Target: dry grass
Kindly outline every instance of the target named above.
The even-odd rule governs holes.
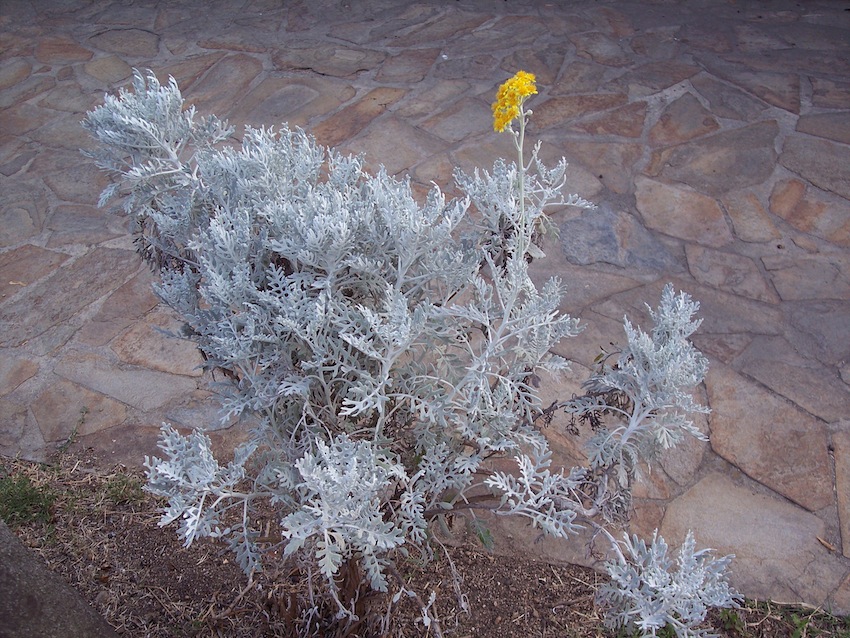
[[[4,514],[19,537],[55,571],[65,577],[123,636],[161,638],[184,636],[255,637],[294,636],[292,605],[305,586],[296,569],[280,563],[248,580],[222,545],[209,541],[198,542],[188,549],[181,546],[172,528],[158,527],[160,503],[142,490],[143,474],[123,467],[102,468],[91,451],[62,453],[49,465],[0,458],[0,487],[19,489],[3,504],[21,508],[20,516]],[[460,638],[566,637],[577,638],[613,637],[617,634],[605,631],[593,602],[593,591],[603,576],[582,567],[549,564],[489,554],[477,547],[454,547],[426,566],[411,562],[400,567],[404,578],[420,593],[438,591],[438,611],[445,635]],[[725,638],[850,638],[850,619],[837,618],[816,610],[747,601],[741,610],[713,612],[708,627]],[[397,637],[427,636],[414,603],[402,601],[394,610],[385,635]],[[460,575],[464,599],[456,595],[454,575]],[[388,601],[379,598],[373,602],[385,610]],[[19,488],[28,482],[23,498]]]

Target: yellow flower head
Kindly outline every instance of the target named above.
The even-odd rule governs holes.
[[[494,128],[496,132],[503,132],[515,118],[519,117],[521,105],[528,96],[537,94],[534,74],[518,71],[515,75],[500,86],[497,95],[497,99],[492,106],[494,121]]]

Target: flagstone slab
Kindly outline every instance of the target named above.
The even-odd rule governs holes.
[[[26,287],[52,272],[68,259],[67,255],[28,244],[13,250],[0,255],[0,299],[4,299],[23,291]]]
[[[844,383],[831,365],[801,356],[789,342],[782,338],[758,336],[736,359],[735,364],[737,369],[800,407],[810,414],[827,422],[835,422],[850,414],[850,388]],[[835,346],[840,350],[846,350],[847,342],[840,339]],[[850,337],[850,325],[843,330],[845,339]]]
[[[41,233],[45,217],[47,213],[47,199],[44,187],[40,184],[17,179],[13,181],[7,180],[0,181],[3,195],[3,214],[4,222],[0,227],[0,245],[6,246],[25,241]]]
[[[6,395],[12,392],[25,382],[34,376],[39,370],[39,366],[37,362],[27,358],[23,358],[14,354],[7,350],[0,359],[0,396]]]
[[[850,203],[830,201],[798,179],[788,179],[776,182],[770,196],[770,204],[771,212],[784,219],[794,227],[804,232],[809,233],[840,246],[850,247]]]
[[[632,61],[631,52],[626,50],[624,43],[603,33],[595,32],[579,33],[569,35],[570,40],[576,48],[578,57],[590,59],[597,63],[607,66],[620,67],[626,66]]]
[[[405,50],[384,60],[377,74],[376,79],[381,82],[395,82],[412,83],[421,81],[428,73],[440,53],[440,48]]]
[[[645,148],[640,144],[625,142],[611,142],[607,143],[578,141],[572,141],[566,145],[556,140],[554,134],[547,137],[553,144],[557,144],[570,163],[568,175],[580,166],[584,167],[606,187],[619,196],[632,192],[638,162]],[[584,197],[594,197],[595,191],[579,190]],[[577,189],[584,184],[578,183],[574,186],[568,180],[568,188]]]
[[[634,270],[656,272],[680,269],[681,267],[674,255],[632,215],[615,211],[606,205],[594,210],[583,212],[580,217],[559,223],[561,248],[569,261],[574,264],[587,265],[597,263],[607,263],[630,271]]]
[[[712,473],[668,505],[660,530],[666,541],[674,546],[682,542],[689,528],[696,530],[697,548],[712,548],[717,556],[735,554],[729,569],[731,585],[744,595],[759,600],[773,600],[779,602],[803,602],[815,606],[823,605],[845,576],[846,568],[841,559],[831,554],[817,539],[827,540],[825,525],[818,517],[781,499],[770,496],[724,474]]]
[[[812,88],[812,102],[813,106],[824,108],[839,108],[846,109],[850,108],[850,82],[843,82],[827,79],[815,77],[811,78]]]
[[[850,144],[850,112],[845,111],[836,113],[819,113],[802,115],[798,120],[796,128],[798,132],[806,133],[838,142],[846,144]]]
[[[408,92],[403,89],[387,87],[381,87],[372,90],[356,102],[344,108],[312,128],[312,133],[320,143],[333,148],[344,141],[352,138],[362,131],[368,124],[385,112],[388,107],[401,99]]]
[[[0,398],[0,412],[4,415],[0,423],[0,454],[10,457],[42,462],[46,461],[49,451],[39,429],[30,415],[27,404],[23,404],[4,398]]]
[[[440,112],[422,122],[420,127],[446,141],[457,142],[474,133],[490,129],[492,125],[492,111],[490,105],[476,98],[464,98],[457,101]]]
[[[108,296],[104,301],[101,307],[81,329],[76,336],[76,340],[83,344],[94,346],[103,346],[158,305],[158,299],[151,289],[152,277],[148,270],[144,269]]]
[[[88,41],[95,47],[104,51],[132,58],[141,58],[148,59],[156,57],[159,49],[159,36],[151,31],[135,28],[127,28],[123,29],[111,29],[91,37]]]
[[[655,152],[647,175],[684,183],[697,190],[716,197],[731,191],[762,183],[772,174],[776,161],[774,143],[779,131],[777,121],[770,120],[741,128],[723,131],[714,135]]]
[[[84,67],[86,73],[106,84],[111,85],[125,80],[131,76],[132,72],[132,68],[123,60],[119,57],[114,55],[107,55],[109,56],[100,57],[90,61]]]
[[[770,275],[772,283],[782,299],[787,301],[811,299],[827,299],[846,300],[850,294],[850,255],[840,253],[830,254],[823,253],[811,255],[796,255],[788,254],[766,255],[760,259]]]
[[[5,60],[0,70],[0,90],[4,90],[16,84],[29,77],[32,70],[32,66],[29,62],[22,58],[13,58]]]
[[[721,197],[720,201],[732,224],[733,232],[736,237],[744,242],[759,243],[774,241],[779,239],[781,235],[775,224],[757,196],[751,190],[743,190],[728,193]]]
[[[810,511],[816,511],[835,503],[831,481],[823,480],[824,472],[828,472],[831,464],[828,453],[829,443],[825,423],[804,412],[796,406],[773,394],[722,364],[716,363],[711,366],[705,382],[712,414],[710,420],[712,449],[752,478]],[[757,412],[749,408],[754,405],[758,406]]]
[[[33,415],[46,442],[62,442],[77,434],[82,436],[122,424],[127,417],[127,406],[120,402],[76,384],[65,380],[59,380],[50,385],[36,397],[31,407]]]
[[[291,127],[300,126],[305,127],[312,118],[322,116],[337,109],[355,95],[355,90],[349,85],[325,78],[289,77],[266,77],[237,103],[231,114],[231,120],[248,123],[254,127],[265,126],[279,126],[285,122]]]
[[[380,164],[384,166],[389,174],[394,175],[410,169],[420,162],[445,150],[446,146],[444,141],[395,117],[384,118],[379,127],[372,127],[364,134],[340,148],[365,154],[368,171],[375,173]]]
[[[571,94],[591,94],[597,91],[604,83],[605,74],[611,70],[597,63],[581,60],[576,60],[568,65],[561,73],[558,79],[549,89],[549,95],[556,96]],[[538,107],[535,107],[535,114]]]
[[[214,114],[222,118],[227,117],[233,107],[246,93],[249,86],[262,70],[262,62],[242,52],[224,57],[217,62],[196,82],[184,94],[188,103],[196,106],[198,110],[206,114]],[[203,66],[208,60],[201,60],[199,66]]]
[[[647,110],[647,102],[639,101],[612,110],[606,113],[588,118],[581,122],[573,125],[571,129],[594,135],[611,135],[623,137],[636,138],[641,136],[644,128]]]
[[[711,114],[718,116],[748,122],[754,121],[766,108],[765,103],[753,97],[747,93],[706,73],[702,73],[689,79],[692,85],[709,103]]]
[[[716,200],[689,188],[681,188],[639,176],[636,180],[636,205],[646,224],[650,228],[674,237],[714,247],[721,247],[731,242],[733,237],[720,207]]]
[[[515,52],[504,59],[500,68],[510,74],[514,74],[518,68],[534,74],[539,85],[551,87],[555,84],[561,69],[569,51],[568,45],[555,45],[544,49],[536,48],[523,49]]]
[[[534,109],[533,122],[536,127],[544,129],[563,125],[576,118],[627,104],[627,95],[620,93],[614,93],[608,94],[600,93],[585,95],[573,95],[561,97],[555,97],[536,105]]]
[[[850,146],[797,134],[788,136],[785,141],[779,159],[780,163],[821,189],[836,193],[846,199],[850,199]]]
[[[794,330],[794,341],[802,345],[805,351],[829,366],[839,366],[845,362],[850,362],[850,300],[834,301],[804,301],[788,304],[788,317],[790,325]]]
[[[721,127],[710,111],[703,107],[697,98],[690,94],[686,93],[668,105],[661,114],[657,122],[649,131],[649,142],[654,146],[669,146],[683,143],[692,139],[710,134]]]
[[[619,320],[627,313],[633,322],[645,326],[650,325],[645,303],[657,308],[664,285],[670,281],[677,291],[684,291],[701,305],[696,315],[703,320],[697,335],[738,335],[754,334],[777,335],[783,333],[785,323],[782,311],[773,305],[730,294],[690,281],[680,281],[669,273],[665,273],[664,277],[645,285],[611,296],[606,300],[593,306],[594,311]]]
[[[364,71],[376,70],[386,57],[386,54],[377,50],[336,45],[325,45],[317,47],[298,47],[294,46],[276,50],[272,55],[272,61],[276,68],[282,70],[310,70],[322,75],[338,77],[348,77]]]
[[[64,324],[84,308],[123,283],[139,265],[131,252],[116,249],[97,248],[55,271],[53,276],[35,283],[3,306],[0,336],[0,345],[15,347],[59,324]]]
[[[40,39],[36,45],[34,55],[38,61],[47,64],[66,64],[76,62],[83,62],[87,61],[93,57],[93,52],[89,49],[82,46],[70,38],[59,36],[49,36]]]
[[[216,52],[199,55],[173,58],[172,62],[159,66],[155,69],[158,79],[163,83],[168,81],[169,76],[174,77],[184,95],[191,89],[196,81],[225,56],[224,52]]]
[[[174,312],[160,306],[149,313],[125,332],[110,342],[110,347],[120,360],[129,364],[172,374],[193,377],[202,377],[202,367],[204,362],[196,343],[180,336],[183,321],[176,317]]]
[[[51,89],[56,84],[56,80],[53,76],[39,75],[31,75],[30,77],[4,90],[0,94],[0,109],[5,109],[14,105],[22,103]]]
[[[695,75],[700,71],[699,67],[675,60],[664,60],[649,62],[623,75],[614,82],[615,86],[620,86],[628,90],[629,95],[633,97],[644,97],[655,94],[679,83]]]
[[[94,353],[71,351],[61,357],[55,365],[54,372],[65,379],[144,412],[155,410],[183,397],[197,389],[199,381],[192,377],[176,375],[127,365],[123,365]]]
[[[690,272],[695,279],[705,285],[738,295],[769,303],[777,303],[779,298],[762,275],[756,263],[751,258],[728,252],[715,250],[696,244],[686,244],[685,250]]]

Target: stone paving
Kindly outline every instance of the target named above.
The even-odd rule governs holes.
[[[449,184],[452,167],[489,167],[497,156],[513,157],[510,138],[492,132],[490,107],[497,85],[520,68],[537,74],[540,95],[534,97],[530,137],[541,139],[544,159],[569,158],[572,190],[599,203],[598,211],[555,213],[562,236],[535,265],[537,276],[557,274],[570,286],[564,310],[582,318],[587,329],[560,349],[575,362],[573,379],[543,388],[552,397],[573,391],[601,345],[622,339],[621,317],[645,318],[643,302],[655,303],[668,280],[701,302],[704,321],[695,340],[712,362],[701,395],[713,411],[701,424],[711,443],[688,442],[654,466],[637,492],[634,530],[646,535],[657,527],[674,544],[692,527],[700,545],[735,554],[732,583],[749,596],[807,603],[850,613],[850,197],[850,9],[846,3],[737,0],[604,0],[586,3],[537,0],[186,0],[182,1],[4,0],[0,11],[0,453],[42,460],[76,432],[76,445],[92,446],[110,463],[138,464],[153,452],[160,422],[209,427],[221,447],[243,435],[242,425],[217,422],[214,379],[201,375],[192,345],[167,335],[180,324],[150,293],[151,276],[135,254],[124,220],[94,206],[107,178],[77,152],[90,144],[78,121],[106,92],[127,83],[132,67],[151,68],[164,80],[170,73],[201,113],[214,112],[236,123],[304,125],[323,143],[365,155],[370,165],[410,174],[417,184]],[[527,531],[506,527],[507,543],[555,560],[582,560],[581,553],[547,541],[523,546]],[[575,454],[578,442],[550,428],[553,444],[565,458]]]

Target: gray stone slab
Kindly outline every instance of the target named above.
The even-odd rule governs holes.
[[[820,188],[836,193],[846,199],[850,199],[850,147],[823,139],[812,138],[798,134],[789,136],[786,140],[779,158],[780,163]]]
[[[4,638],[119,638],[115,630],[66,583],[57,575],[49,570],[40,559],[24,546],[4,522],[0,521],[0,590],[3,594],[0,598],[0,618],[3,626],[1,630]]]
[[[712,547],[717,555],[735,554],[730,570],[730,583],[743,594],[751,598],[784,602],[803,602],[815,606],[824,605],[845,576],[847,568],[843,560],[831,553],[817,538],[828,540],[824,523],[816,516],[788,502],[756,491],[722,474],[713,473],[707,476],[668,506],[660,531],[668,543],[679,544],[689,529],[695,530],[697,548]],[[833,609],[837,612],[849,613],[850,609]]]
[[[0,346],[18,346],[27,340],[40,335],[52,327],[67,322],[85,307],[107,294],[123,283],[138,267],[138,258],[131,252],[115,249],[97,248],[55,272],[53,276],[34,284],[5,304],[0,305],[1,312],[0,319]]]
[[[811,511],[816,511],[834,504],[833,483],[823,478],[830,475],[829,445],[826,425],[787,401],[765,390],[726,366],[716,363],[711,366],[706,381],[710,409],[711,444],[714,451],[760,483]]]

